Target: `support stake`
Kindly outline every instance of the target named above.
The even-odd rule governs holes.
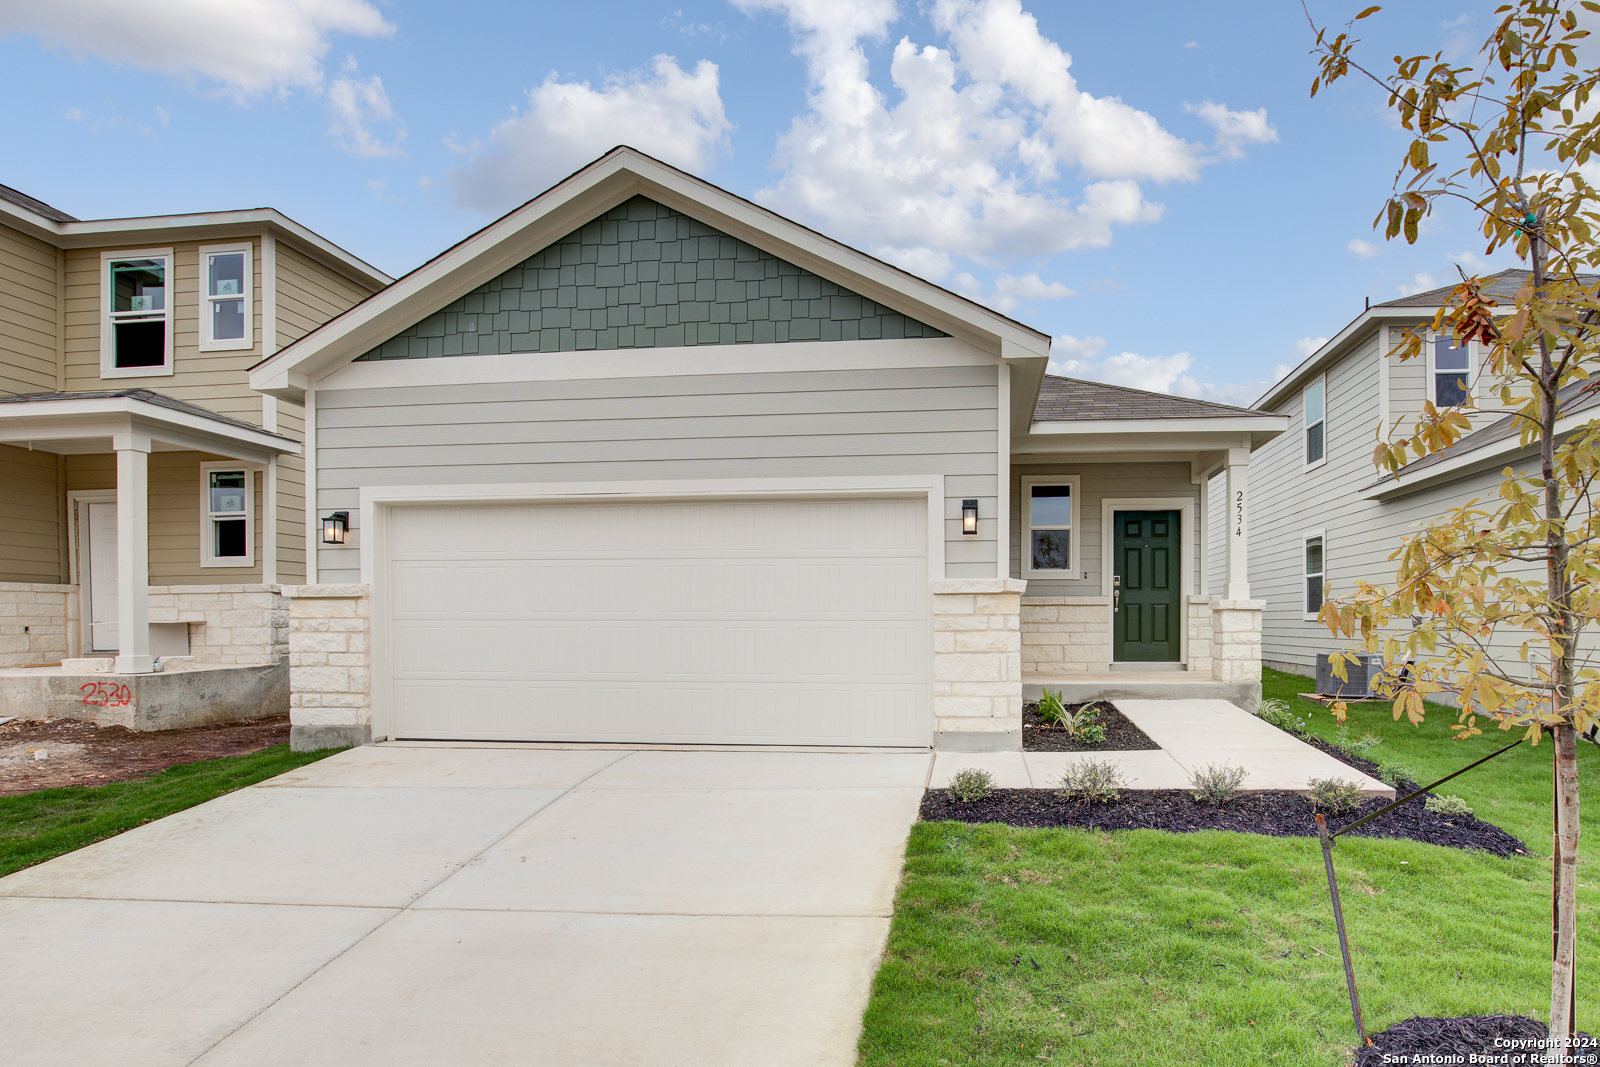
[[[1332,855],[1333,840],[1328,834],[1324,814],[1317,812],[1315,818],[1324,859],[1326,872],[1342,956],[1353,1019],[1359,1038],[1359,1047],[1366,1047],[1369,1043],[1364,1026],[1338,889]]]

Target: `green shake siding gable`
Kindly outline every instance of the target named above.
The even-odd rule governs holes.
[[[849,291],[645,197],[634,197],[359,358],[366,361],[482,354],[947,336],[942,332]]]

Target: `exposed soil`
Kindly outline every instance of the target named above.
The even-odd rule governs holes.
[[[1105,728],[1105,741],[1088,745],[1074,740],[1064,731],[1045,724],[1037,716],[1037,703],[1024,704],[1023,745],[1024,751],[1066,751],[1075,752],[1155,750],[1161,747],[1110,703],[1105,701],[1091,702],[1101,710],[1099,721]],[[1066,705],[1067,711],[1075,713],[1090,704]]]
[[[1153,829],[1174,832],[1225,830],[1277,836],[1316,836],[1313,806],[1305,796],[1285,791],[1248,792],[1221,806],[1200,803],[1184,790],[1124,790],[1117,801],[1106,803],[1066,798],[1048,789],[1000,789],[983,799],[967,803],[956,800],[943,790],[927,790],[921,805],[921,819],[1003,823],[1023,827],[1078,827],[1102,830]],[[1446,816],[1427,812],[1420,798],[1353,831],[1352,836],[1403,838],[1463,849],[1478,849],[1502,856],[1527,854],[1523,843],[1501,829],[1469,816]],[[1390,802],[1373,798],[1356,811],[1327,817],[1333,831]]]
[[[98,726],[75,720],[18,720],[0,725],[0,796],[16,795],[54,787],[103,784],[146,776],[174,765],[225,756],[240,755],[287,742],[290,727],[287,715],[246,722],[167,731],[140,733],[118,726]]]
[[[1479,1016],[1454,1018],[1414,1017],[1396,1024],[1381,1033],[1369,1035],[1373,1045],[1355,1051],[1355,1067],[1451,1062],[1501,1065],[1540,1063],[1541,1043],[1549,1036],[1545,1024],[1524,1016]],[[1563,1050],[1563,1064],[1600,1064],[1600,1042],[1580,1030],[1577,1046]]]

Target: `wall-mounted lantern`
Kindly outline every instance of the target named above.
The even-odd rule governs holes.
[[[322,543],[333,545],[345,545],[349,524],[349,512],[339,511],[322,518]]]
[[[964,499],[962,506],[962,535],[976,535],[978,531],[978,501],[974,499]]]

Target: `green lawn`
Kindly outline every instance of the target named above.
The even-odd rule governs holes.
[[[51,789],[18,796],[0,798],[0,877],[322,758],[338,750],[294,754],[283,744],[246,755],[213,759],[176,766],[146,778],[113,784]]]
[[[865,1018],[859,1061],[870,1067],[997,1064],[1156,1065],[1342,1064],[1354,1041],[1320,856],[1314,839],[1278,839],[1231,833],[1097,832],[931,822],[914,827],[887,951]],[[1373,1031],[1410,1016],[1516,1012],[1543,1018],[1548,1006],[1549,866],[1541,857],[1505,859],[1408,842],[1362,838],[1343,841],[1336,853],[1367,1020]],[[1549,747],[1511,752],[1445,787],[1546,856],[1549,848]],[[1435,778],[1506,742],[1504,734],[1457,744],[1445,728],[1455,714],[1439,708],[1422,729],[1392,722],[1386,707],[1356,707],[1352,732],[1378,732],[1386,741],[1375,750]],[[1587,744],[1581,756],[1588,807],[1581,898],[1579,1025],[1600,1028],[1600,751]],[[1301,700],[1296,705],[1317,733],[1335,733],[1327,709]],[[1267,696],[1310,690],[1309,681],[1268,672]]]

